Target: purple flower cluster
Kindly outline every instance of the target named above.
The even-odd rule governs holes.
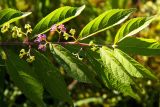
[[[58,29],[62,32],[66,32],[66,29],[64,25],[62,24],[58,26],[56,26],[55,24],[51,27],[50,31],[53,32],[57,30]]]
[[[46,36],[45,34],[38,34],[37,38],[34,40],[34,42],[39,44],[38,47],[39,50],[46,51],[46,43],[47,45],[46,41],[47,43]]]
[[[39,44],[38,49],[44,51],[46,51],[46,45],[44,44]]]
[[[62,24],[58,26],[58,29],[62,32],[66,32],[66,29],[64,25]]]
[[[48,43],[46,39],[46,35],[44,34],[38,34],[37,38],[33,41],[38,44],[38,48],[39,50],[46,51],[46,47],[47,43]],[[58,26],[55,24],[51,27],[50,31],[53,32],[59,30],[64,33],[66,32],[66,29],[64,25],[62,24]]]
[[[43,41],[46,41],[46,35],[44,34],[38,34],[37,38],[34,40],[34,42],[39,43]]]
[[[52,32],[56,31],[57,29],[57,27],[55,23],[54,26],[53,24],[50,30]]]

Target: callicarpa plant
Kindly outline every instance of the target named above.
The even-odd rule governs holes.
[[[64,6],[55,10],[42,19],[32,28],[29,24],[25,24],[24,29],[14,25],[13,22],[24,18],[31,14],[31,12],[23,12],[12,9],[8,9],[0,10],[0,25],[1,29],[0,38],[0,51],[2,58],[1,65],[5,66],[11,79],[18,88],[23,92],[25,96],[33,102],[39,107],[44,107],[45,103],[43,100],[43,93],[45,89],[53,98],[66,102],[72,107],[74,104],[68,90],[65,82],[55,63],[57,63],[63,67],[66,73],[65,74],[80,82],[84,83],[93,84],[94,86],[99,88],[104,87],[107,89],[115,90],[126,95],[133,97],[134,99],[141,100],[138,94],[142,87],[139,86],[136,80],[144,78],[154,80],[158,79],[146,68],[129,55],[140,55],[149,56],[160,55],[160,43],[156,41],[157,40],[135,37],[134,35],[149,25],[158,16],[132,18],[125,22],[124,21],[130,17],[137,9],[112,9],[103,13],[90,22],[83,28],[78,35],[77,30],[72,28],[70,29],[66,27],[65,23],[78,16],[85,8],[85,6],[77,7]],[[88,38],[98,34],[99,33],[111,28],[122,23],[123,21],[124,22],[117,32],[113,44],[98,44],[94,41]],[[57,40],[51,39],[57,35]]]

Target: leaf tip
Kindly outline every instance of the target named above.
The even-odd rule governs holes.
[[[21,16],[25,17],[33,13],[31,12],[23,12],[23,15]]]
[[[86,6],[84,5],[82,5],[82,6],[78,8],[76,13],[75,16],[77,16],[84,10]]]

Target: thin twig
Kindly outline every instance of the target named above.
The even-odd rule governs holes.
[[[0,46],[15,45],[26,45],[22,42],[0,42]],[[33,42],[28,42],[29,45],[33,45],[38,44]]]
[[[101,47],[104,46],[111,47],[113,46],[109,44],[107,45],[102,45],[98,44],[92,45],[86,43],[74,42],[47,42],[50,43],[56,44],[67,45],[78,45],[82,47],[87,47],[94,46]],[[26,44],[22,42],[0,42],[0,46],[14,45],[30,45],[28,46],[34,45],[38,45],[38,43],[32,42],[27,42],[27,44]]]
[[[77,80],[73,80],[68,86],[68,88],[67,86],[68,90],[70,90],[71,91],[75,86],[78,82]]]
[[[92,46],[90,44],[77,42],[53,42],[53,44],[58,44],[69,45],[73,45],[86,46]]]

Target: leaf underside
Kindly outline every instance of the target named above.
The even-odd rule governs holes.
[[[132,77],[131,76],[123,66],[117,59],[114,55],[113,51],[109,50],[107,47],[104,47],[100,48],[100,55],[103,62],[103,64],[105,68],[104,73],[105,71],[106,79],[108,79],[108,83],[110,87],[109,88],[115,89],[125,94],[137,99],[138,100],[140,99],[138,95],[133,91],[131,85],[137,85],[133,83],[135,82],[134,81]]]
[[[128,70],[130,71],[128,72],[131,76],[139,78],[143,78],[143,77],[151,79],[157,79],[149,70],[144,67],[138,62],[122,51],[118,49],[114,49],[114,54],[115,56],[124,67],[127,71]]]
[[[50,49],[54,57],[56,56],[58,59],[58,57],[60,58],[59,61],[63,61],[63,65],[64,64],[66,65],[68,69],[66,70],[68,74],[69,75],[75,79],[80,81],[81,82],[89,83],[93,83],[98,86],[99,86],[99,84],[95,78],[95,74],[81,61],[77,58],[70,52],[68,50],[61,46],[56,44],[54,45],[55,44],[50,44]]]

